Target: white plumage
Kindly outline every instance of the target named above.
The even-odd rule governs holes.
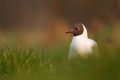
[[[79,54],[80,56],[84,56],[92,54],[93,50],[93,47],[98,45],[97,44],[94,40],[88,38],[87,31],[87,30],[83,24],[82,23],[83,31],[80,35],[74,36],[73,35],[72,41],[70,45],[70,49],[69,53],[68,58],[72,58]]]

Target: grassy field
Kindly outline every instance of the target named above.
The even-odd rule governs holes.
[[[95,38],[99,46],[99,52],[95,53],[99,55],[93,55],[85,59],[83,58],[79,58],[72,60],[68,60],[69,42],[63,42],[59,44],[51,49],[44,50],[40,49],[28,48],[22,48],[19,46],[14,48],[5,45],[5,47],[0,49],[0,80],[120,80],[120,50],[119,46],[114,45],[107,47],[109,45],[103,43],[104,41],[104,36],[100,37],[101,35],[101,34]]]

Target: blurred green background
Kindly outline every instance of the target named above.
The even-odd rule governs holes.
[[[41,80],[39,79],[46,80],[120,80],[120,35],[119,37],[120,29],[120,0],[64,0],[0,0],[0,80]],[[71,41],[72,35],[66,35],[65,32],[69,30],[70,27],[79,22],[83,23],[87,28],[89,37],[95,40],[98,44],[99,49],[98,56],[92,55],[86,59],[80,58],[73,60],[68,60],[69,45]]]

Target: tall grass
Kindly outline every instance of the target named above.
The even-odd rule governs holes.
[[[57,46],[52,49],[48,50],[44,49],[43,51],[39,50],[36,50],[32,48],[24,48],[18,47],[14,48],[6,46],[5,47],[0,49],[0,80],[120,80],[120,50],[119,46],[113,45],[110,47],[105,46],[105,44],[101,44],[103,40],[104,39],[100,37],[101,35],[98,37],[96,37],[97,42],[99,47],[99,52],[95,53],[98,54],[97,56],[93,55],[85,59],[83,58],[77,58],[73,60],[68,60],[69,42],[65,42],[59,43],[61,44]]]
[[[43,58],[43,57],[40,52],[38,52],[30,48],[25,49],[27,50],[19,48],[15,49],[15,48],[13,49],[6,46],[6,48],[4,49],[0,49],[0,77],[1,79],[13,77],[14,79],[15,75],[25,74],[26,73],[32,74],[36,72],[39,72],[41,74],[48,72],[52,69],[51,66],[50,60],[46,58]]]

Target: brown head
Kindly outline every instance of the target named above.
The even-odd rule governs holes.
[[[77,23],[79,24],[76,24],[72,27],[71,28],[68,32],[65,33],[71,33],[75,36],[81,35],[82,34],[84,30],[83,25],[82,23]]]

